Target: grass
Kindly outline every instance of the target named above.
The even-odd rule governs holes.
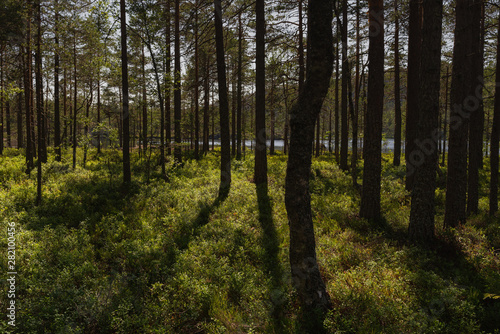
[[[69,155],[61,163],[50,160],[43,168],[44,189],[42,205],[35,207],[36,173],[24,174],[24,157],[12,149],[0,158],[0,231],[0,249],[7,249],[7,222],[16,222],[17,315],[16,324],[18,333],[299,333],[296,319],[299,313],[291,285],[288,260],[288,226],[284,201],[284,178],[286,171],[286,157],[280,155],[269,157],[269,194],[252,184],[253,158],[233,162],[233,184],[227,200],[217,202],[219,158],[215,152],[198,161],[187,160],[181,168],[169,160],[167,166],[169,182],[162,180],[155,155],[150,162],[133,155],[133,183],[126,194],[121,187],[120,156],[112,150],[99,156],[92,150],[85,168],[72,169]],[[348,175],[338,169],[331,157],[323,156],[313,161],[311,183],[313,215],[316,230],[318,261],[334,306],[324,323],[330,333],[500,333],[500,218],[487,216],[487,169],[481,171],[481,212],[455,230],[443,231],[444,183],[437,191],[437,246],[431,250],[408,244],[406,236],[411,199],[403,187],[404,167],[391,167],[389,156],[384,156],[382,206],[386,222],[385,226],[373,226],[358,216],[360,198]],[[1,260],[1,285],[6,289],[7,259],[5,255]],[[10,333],[7,319],[0,319],[0,331]],[[0,306],[5,309],[8,300],[5,293],[0,296]]]

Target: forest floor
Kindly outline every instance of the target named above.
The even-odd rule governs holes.
[[[109,150],[98,156],[91,150],[86,166],[72,169],[69,155],[61,163],[50,160],[43,168],[43,203],[36,207],[36,170],[29,177],[25,172],[25,158],[14,150],[7,150],[0,160],[0,235],[2,291],[7,290],[7,271],[8,223],[15,223],[16,253],[16,326],[19,333],[300,333],[296,319],[298,311],[290,281],[288,258],[288,227],[284,202],[285,156],[269,156],[269,196],[257,196],[253,177],[253,155],[241,161],[233,161],[233,183],[228,199],[216,202],[219,178],[219,157],[214,152],[199,161],[187,160],[181,167],[168,162],[168,183],[162,179],[155,159],[141,159],[133,153],[132,184],[126,193],[122,187],[120,157],[116,151]],[[358,217],[360,198],[348,173],[341,172],[330,155],[313,159],[311,187],[318,260],[333,306],[325,321],[325,327],[332,333],[500,333],[500,216],[487,216],[488,168],[481,170],[481,213],[454,230],[443,230],[446,170],[441,167],[436,194],[437,207],[436,246],[432,249],[409,245],[406,236],[411,199],[404,188],[405,167],[392,167],[390,155],[383,155],[382,208],[386,223],[376,226]],[[12,332],[6,316],[1,316],[0,332]],[[0,306],[5,312],[9,298],[2,292]]]

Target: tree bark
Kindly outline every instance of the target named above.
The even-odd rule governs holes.
[[[468,182],[467,211],[467,215],[476,214],[479,210],[479,170],[483,168],[484,116],[483,99],[483,86],[484,78],[483,74],[484,56],[483,52],[484,42],[484,36],[482,29],[484,1],[480,0],[480,13],[475,15],[480,17],[475,19],[480,21],[478,31],[474,32],[476,37],[479,33],[479,39],[474,41],[474,70],[474,77],[480,82],[475,91],[476,97],[479,105],[475,111],[471,111],[469,136],[470,134],[469,151]]]
[[[401,108],[400,67],[399,42],[399,17],[398,0],[394,0],[395,20],[395,31],[394,54],[394,83],[395,105],[395,120],[394,143],[394,153],[393,166],[400,166],[401,146],[401,139],[402,123]]]
[[[380,209],[381,189],[381,151],[382,129],[382,122],[384,95],[384,17],[383,0],[369,0],[369,50],[368,59],[369,63],[368,86],[368,108],[365,119],[364,166],[362,195],[361,202],[360,217],[373,220],[379,220],[381,217]]]
[[[477,53],[480,34],[480,0],[457,0],[456,11],[455,43],[454,47],[451,92],[451,98],[452,108],[450,118],[449,147],[446,202],[444,225],[448,227],[455,227],[459,224],[466,222],[467,171],[467,154],[469,134],[469,120],[472,114],[478,111],[480,103],[480,97],[477,91],[482,88],[482,83],[476,76],[474,57],[478,57]]]
[[[76,31],[75,33],[73,42],[73,64],[74,86],[73,109],[72,132],[72,168],[75,169],[76,167],[76,162],[77,140],[77,89],[78,85],[77,76],[77,65],[76,42]]]
[[[242,45],[243,37],[243,30],[241,16],[241,9],[238,15],[238,50],[237,85],[237,110],[236,114],[237,120],[237,144],[236,159],[241,161],[242,155],[242,93],[242,88],[243,74],[242,72],[243,62],[242,58],[243,54],[243,49]]]
[[[194,27],[195,43],[195,74],[194,83],[195,115],[195,122],[194,155],[195,159],[199,160],[199,130],[200,126],[199,117],[199,50],[198,16],[198,0],[195,3],[195,23]]]
[[[60,120],[60,100],[59,87],[60,89],[59,80],[60,70],[59,47],[59,19],[58,4],[58,0],[56,0],[54,4],[55,8],[55,19],[54,23],[55,29],[54,28],[55,33],[54,38],[55,45],[54,58],[54,142],[56,157],[56,161],[61,161],[61,143]]]
[[[36,18],[37,28],[36,43],[35,66],[36,96],[37,122],[38,151],[37,168],[37,195],[36,204],[39,205],[42,201],[42,172],[43,150],[43,115],[42,117],[43,109],[42,96],[43,92],[42,87],[42,68],[41,45],[41,5],[40,0],[38,0],[36,4]]]
[[[22,106],[22,95],[20,92],[18,95],[17,117],[17,148],[19,149],[24,147],[23,127]]]
[[[171,35],[171,1],[167,0],[166,3],[165,13],[166,15],[165,22],[166,20],[166,30],[165,34],[166,38],[166,71],[165,94],[165,124],[167,152],[168,156],[172,154],[171,139]]]
[[[410,0],[409,36],[408,55],[407,97],[406,130],[405,156],[406,162],[406,188],[409,192],[413,187],[415,165],[419,164],[417,153],[418,148],[415,143],[417,136],[417,125],[419,118],[418,114],[419,78],[419,72],[422,36],[422,13],[420,0]]]
[[[495,88],[494,111],[491,138],[490,168],[491,177],[490,182],[489,211],[489,215],[494,215],[498,210],[498,181],[499,159],[499,146],[500,116],[500,85],[498,84],[500,81],[500,66],[496,66],[496,80],[497,84]],[[497,52],[496,63],[500,65],[500,18],[499,20],[498,25]]]
[[[256,185],[267,184],[267,149],[266,144],[265,105],[265,23],[264,0],[256,0],[256,68],[255,117],[255,134],[256,138],[255,157],[254,181]]]
[[[349,138],[348,119],[348,83],[349,77],[348,73],[349,69],[348,59],[347,28],[348,23],[347,20],[347,0],[342,0],[342,21],[341,30],[342,52],[342,82],[341,105],[341,134],[340,157],[340,168],[343,170],[348,170],[348,142]]]
[[[217,70],[218,76],[219,98],[220,127],[221,135],[221,172],[219,192],[219,198],[226,198],[229,193],[231,182],[231,152],[229,126],[229,104],[226,83],[226,69],[224,53],[224,44],[222,18],[221,0],[214,0],[215,14],[216,51],[217,57]]]
[[[175,30],[174,35],[175,33],[174,48],[175,53],[174,64],[174,138],[175,142],[174,151],[174,157],[175,161],[179,163],[182,161],[181,142],[181,78],[180,55],[180,3],[179,5],[180,0],[175,0],[175,23],[174,21]]]
[[[35,147],[34,142],[35,138],[34,134],[33,113],[33,100],[32,77],[32,62],[31,39],[31,26],[32,6],[32,2],[28,0],[27,30],[26,39],[26,58],[24,72],[24,90],[26,114],[26,155],[27,173],[29,174],[34,167],[34,163],[33,159]]]
[[[292,108],[290,122],[291,131],[290,148],[287,169],[285,189],[285,201],[290,227],[290,261],[292,277],[294,286],[298,293],[299,304],[303,312],[303,324],[305,332],[314,333],[324,332],[322,321],[325,312],[331,306],[330,299],[320,274],[316,258],[315,241],[312,218],[309,185],[309,177],[311,169],[312,149],[315,122],[320,111],[328,89],[333,67],[332,5],[330,0],[309,0],[308,38],[308,50],[306,80],[297,102]]]
[[[335,154],[336,162],[340,163],[340,114],[339,93],[339,76],[340,70],[339,43],[341,31],[340,30],[340,26],[337,22],[336,29],[336,44],[335,51],[336,55],[335,60]]]
[[[130,120],[129,107],[129,95],[128,72],[127,38],[126,25],[126,17],[125,0],[120,0],[120,16],[121,44],[122,76],[123,112],[123,181],[125,185],[131,182],[130,155],[129,145],[130,143],[130,132],[129,124]]]
[[[417,138],[423,159],[423,163],[416,168],[413,187],[409,228],[409,236],[412,241],[417,242],[429,243],[433,241],[434,235],[435,200],[436,176],[438,161],[437,141],[439,140],[439,130],[438,123],[439,113],[441,48],[442,28],[442,0],[424,0],[422,5],[424,15],[422,37],[423,35],[420,71],[419,106],[419,116]]]
[[[145,156],[146,155],[148,144],[148,128],[147,97],[146,83],[145,70],[145,61],[144,44],[142,44],[141,51],[141,61],[142,83],[142,139],[142,148]]]

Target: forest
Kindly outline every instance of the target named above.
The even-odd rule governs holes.
[[[0,287],[0,333],[211,333],[500,333],[500,220],[498,190],[500,163],[500,6],[497,1],[475,0],[212,0],[0,0]]]

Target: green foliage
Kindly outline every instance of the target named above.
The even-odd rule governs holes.
[[[43,203],[35,208],[36,174],[26,175],[24,157],[8,149],[0,159],[0,229],[5,231],[8,221],[17,223],[18,313],[18,332],[28,333],[299,333],[295,321],[299,311],[295,305],[288,264],[288,228],[284,199],[284,179],[286,172],[286,155],[269,156],[269,197],[258,197],[253,182],[253,156],[233,163],[233,188],[224,202],[216,201],[219,178],[219,157],[215,152],[198,161],[187,159],[181,167],[167,160],[168,183],[162,180],[156,153],[149,157],[132,154],[133,183],[127,195],[121,189],[121,156],[116,150],[103,150],[101,155],[90,149],[85,168],[72,169],[63,156],[63,163],[50,160],[43,168]],[[404,167],[393,167],[387,155],[383,165],[382,204],[386,225],[377,227],[358,217],[359,193],[354,189],[350,175],[340,170],[329,156],[313,160],[310,186],[320,268],[334,305],[324,323],[330,333],[493,333],[499,329],[500,261],[500,219],[483,213],[471,218],[468,224],[451,231],[437,230],[438,245],[434,251],[408,245],[406,239],[409,211],[409,195],[404,188]],[[438,223],[444,202],[444,189],[437,189]],[[0,248],[7,248],[7,236],[0,234]],[[8,325],[2,319],[0,329],[7,333]],[[488,179],[482,174],[481,180],[483,190]],[[7,300],[3,294],[0,298],[2,306]],[[5,269],[5,256],[0,262]]]

